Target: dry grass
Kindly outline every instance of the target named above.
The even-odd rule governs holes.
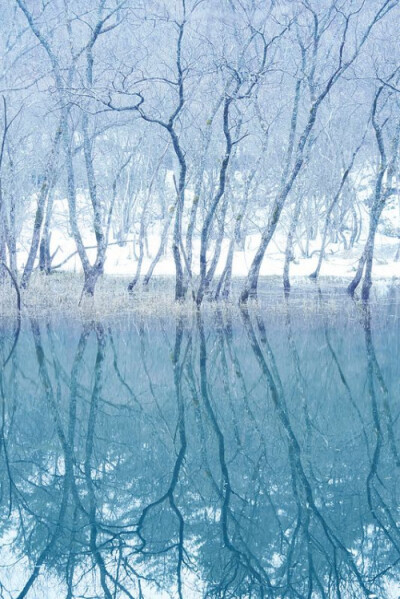
[[[106,276],[99,280],[94,298],[84,298],[80,302],[83,282],[81,276],[73,273],[59,273],[49,276],[35,273],[27,290],[21,290],[22,314],[39,317],[63,317],[83,319],[99,319],[137,315],[163,317],[171,317],[178,316],[193,317],[197,308],[191,299],[179,303],[174,301],[174,278],[154,278],[148,291],[144,291],[139,284],[133,296],[127,292],[128,279],[124,277]],[[318,293],[316,285],[308,279],[293,280],[293,291],[290,297],[291,312],[295,311],[305,317],[323,312],[333,317],[337,315],[351,317],[357,316],[359,306],[345,294],[346,282],[339,279],[323,279],[322,296]],[[268,277],[260,281],[258,302],[249,302],[249,310],[260,309],[264,314],[275,315],[284,315],[287,311],[287,304],[283,295],[281,280],[276,277]],[[12,318],[17,314],[15,289],[6,281],[0,285],[0,318]],[[204,302],[202,308],[205,313],[212,313],[217,310],[231,314],[238,311],[238,297],[242,282],[236,279],[231,300],[227,302]],[[388,285],[382,284],[374,286],[374,303],[386,304]]]
[[[21,289],[22,314],[39,317],[48,316],[84,319],[100,319],[133,314],[155,316],[191,315],[195,313],[196,309],[194,302],[190,299],[183,302],[174,302],[174,283],[173,278],[155,277],[146,292],[139,284],[133,294],[129,294],[127,288],[130,278],[115,276],[104,276],[98,281],[94,297],[82,297],[83,277],[77,274],[71,273],[59,273],[49,276],[35,273],[31,280],[29,288],[25,290]],[[16,296],[14,288],[6,281],[0,285],[0,318],[14,317],[17,313]],[[224,306],[233,305],[227,302]],[[214,305],[208,304],[209,308]]]

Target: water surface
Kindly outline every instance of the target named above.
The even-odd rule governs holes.
[[[318,296],[308,311],[301,300],[293,303],[275,298],[275,308],[232,313],[214,311],[201,316],[133,317],[83,323],[76,319],[23,319],[19,340],[1,375],[1,536],[0,567],[1,597],[62,598],[178,597],[193,598],[354,598],[363,597],[396,598],[400,595],[399,430],[399,303],[395,296],[365,309],[343,298],[341,307],[332,313],[323,296]],[[13,322],[1,325],[2,363],[6,360],[13,342]]]

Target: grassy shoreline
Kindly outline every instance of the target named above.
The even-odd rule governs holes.
[[[94,298],[81,298],[83,279],[82,275],[73,273],[59,273],[48,276],[35,272],[28,289],[21,289],[21,313],[33,316],[63,316],[83,318],[103,318],[137,314],[162,316],[189,315],[196,313],[196,306],[190,297],[183,302],[174,302],[174,277],[154,277],[146,291],[139,284],[132,296],[127,290],[129,277],[106,275],[99,280]],[[322,307],[332,313],[343,310],[343,305],[354,304],[346,292],[347,279],[335,277],[322,277],[318,284],[306,277],[296,277],[292,281],[291,303],[305,313],[314,313],[320,311]],[[249,302],[249,307],[256,305],[261,309],[279,313],[283,313],[286,309],[281,278],[274,276],[260,278],[258,302]],[[14,317],[17,313],[16,292],[8,279],[0,284],[0,318]],[[234,279],[231,298],[227,301],[212,302],[205,300],[202,307],[202,311],[228,310],[229,312],[238,310],[238,299],[243,280]],[[393,279],[376,281],[372,289],[371,302],[384,302],[388,295],[400,287],[400,281]],[[317,295],[320,288],[323,298]]]

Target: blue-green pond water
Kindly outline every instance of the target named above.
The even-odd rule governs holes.
[[[312,299],[311,308],[276,297],[275,309],[223,312],[212,310],[202,316],[134,316],[82,323],[77,319],[22,319],[20,336],[1,374],[0,520],[1,524],[0,597],[59,598],[288,598],[397,598],[400,594],[400,422],[399,302],[395,295],[364,308],[342,297],[336,310],[325,308],[323,296]],[[14,321],[1,323],[2,363],[7,359],[13,344]]]

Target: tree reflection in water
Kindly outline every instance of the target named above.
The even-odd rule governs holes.
[[[399,487],[398,319],[390,316],[390,307],[355,307],[346,315],[330,317],[323,310],[305,318],[287,299],[280,317],[248,309],[234,316],[222,313],[176,318],[173,324],[154,319],[100,323],[23,321],[20,338],[1,375],[1,501],[2,547],[0,554],[1,597],[104,597],[108,599],[165,597],[256,598],[317,598],[398,597],[400,564]],[[5,325],[2,329],[2,356],[7,359],[13,342]]]

